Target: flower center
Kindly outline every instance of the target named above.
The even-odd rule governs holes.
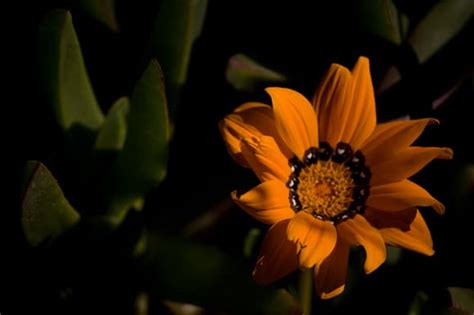
[[[319,148],[312,147],[305,152],[303,162],[295,157],[290,159],[291,173],[287,185],[290,190],[290,204],[295,211],[306,211],[318,219],[327,220],[338,223],[354,216],[358,213],[362,213],[365,207],[365,202],[369,194],[370,171],[365,165],[364,155],[359,151],[353,153],[352,149],[348,143],[339,142],[334,150],[328,143],[322,142]]]

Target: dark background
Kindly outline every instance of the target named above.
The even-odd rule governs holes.
[[[194,44],[186,86],[182,88],[179,106],[173,110],[174,133],[170,148],[168,174],[165,181],[148,195],[144,211],[130,218],[121,235],[134,235],[138,223],[151,228],[177,234],[208,209],[225,209],[225,214],[218,225],[194,236],[200,242],[215,245],[232,256],[241,257],[242,242],[250,227],[263,227],[227,201],[231,190],[251,188],[257,181],[249,170],[243,170],[232,161],[225,148],[217,127],[218,121],[243,102],[255,100],[271,103],[262,89],[254,93],[237,91],[224,79],[228,58],[237,53],[243,53],[290,78],[286,85],[310,97],[329,64],[335,62],[350,68],[361,54],[370,58],[373,81],[376,86],[390,65],[398,65],[403,75],[402,81],[377,98],[377,115],[380,122],[409,114],[412,118],[434,117],[442,121],[440,126],[428,128],[417,144],[452,147],[455,155],[454,161],[434,161],[414,178],[447,206],[447,214],[440,218],[430,209],[422,209],[433,235],[436,253],[434,257],[426,257],[405,251],[397,266],[383,266],[371,275],[361,277],[352,291],[342,297],[334,311],[332,302],[315,300],[315,314],[327,309],[341,315],[351,312],[379,313],[382,306],[385,314],[404,314],[417,291],[424,291],[441,306],[450,303],[446,287],[473,287],[472,230],[472,178],[467,196],[458,182],[467,163],[473,164],[471,108],[473,104],[473,24],[472,19],[461,32],[424,64],[419,64],[408,46],[397,46],[367,32],[354,16],[354,5],[344,1],[289,2],[259,1],[216,1],[210,0],[202,34]],[[1,211],[2,247],[0,258],[0,314],[60,313],[69,308],[58,304],[56,284],[61,283],[61,268],[56,269],[50,256],[29,248],[21,231],[19,202],[21,193],[19,176],[26,160],[39,160],[55,170],[59,181],[63,178],[65,194],[76,189],[61,168],[54,165],[54,157],[62,150],[63,138],[41,88],[36,43],[37,26],[45,12],[54,7],[71,7],[59,1],[25,2],[13,10],[4,46],[7,53],[7,101],[3,106],[9,110],[2,117],[7,130],[4,155],[13,160],[5,164],[7,176],[6,204]],[[118,1],[117,10],[121,33],[115,34],[81,13],[73,10],[73,19],[95,93],[104,111],[120,96],[128,95],[150,58],[151,25],[158,12],[160,2]],[[430,10],[435,1],[394,1],[410,17],[412,27]],[[107,287],[100,285],[108,276],[99,277],[92,271],[81,284],[83,293],[90,290],[109,300]],[[457,90],[436,110],[431,110],[431,103],[460,81]],[[120,280],[124,287],[136,285],[140,281],[125,273]],[[129,263],[110,265],[110,270],[118,271]],[[79,269],[77,279],[88,273]],[[108,259],[115,257],[112,248]],[[95,260],[93,255],[83,261]],[[352,258],[357,265],[358,256]]]

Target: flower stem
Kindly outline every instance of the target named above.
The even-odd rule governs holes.
[[[313,269],[306,269],[301,271],[300,272],[298,282],[298,294],[301,306],[305,315],[311,315],[312,297]]]

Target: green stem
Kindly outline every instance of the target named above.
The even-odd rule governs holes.
[[[300,271],[298,282],[298,294],[303,311],[305,315],[311,315],[312,297],[313,269],[307,269]]]

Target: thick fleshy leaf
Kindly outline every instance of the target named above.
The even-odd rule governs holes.
[[[36,246],[44,242],[55,238],[73,226],[79,221],[80,215],[76,211],[69,203],[65,197],[57,181],[49,171],[42,163],[35,161],[28,161],[25,171],[25,178],[26,184],[21,206],[22,206],[22,215],[21,219],[24,232],[27,240],[32,246]]]
[[[100,129],[96,139],[95,146],[96,150],[108,150],[117,151],[122,149],[125,142],[127,131],[127,117],[130,107],[129,99],[125,97],[122,97],[113,104],[108,113],[103,124]]]
[[[385,161],[381,160],[376,162],[371,167],[372,176],[371,181],[371,185],[379,185],[403,180],[410,177],[418,172],[430,162],[435,159],[451,159],[453,156],[453,152],[450,148],[430,147],[409,147],[393,155],[393,157]]]
[[[340,140],[346,124],[347,120],[350,119],[349,115],[349,111],[352,83],[352,76],[348,69],[338,64],[332,64],[326,73],[318,87],[313,98],[313,103],[318,121],[319,133],[319,137],[320,141],[324,141],[330,143],[334,148]]]
[[[231,195],[235,203],[237,204],[249,214],[258,220],[266,224],[274,224],[282,220],[288,219],[294,216],[294,211],[290,208],[289,199],[289,192],[287,187],[281,182],[277,180],[273,180],[264,182],[247,192],[239,196],[235,190]]]
[[[113,31],[118,32],[119,28],[115,12],[115,0],[79,0],[79,8],[83,11],[90,16],[103,24]]]
[[[445,0],[439,1],[434,5],[430,11],[415,28],[412,34],[408,37],[408,42],[412,47],[419,60],[422,64],[459,32],[472,16],[474,12],[474,2],[470,0]]]
[[[427,125],[439,123],[434,119],[427,118],[425,119],[402,121],[394,121],[377,125],[373,133],[365,142],[362,146],[361,150],[365,156],[369,166],[376,164],[389,159],[400,151],[405,149],[413,143],[421,134]]]
[[[127,135],[123,149],[119,154],[113,167],[108,185],[109,193],[109,205],[111,213],[119,222],[129,208],[140,206],[146,193],[151,189],[156,186],[164,179],[166,172],[169,135],[169,126],[167,105],[163,82],[163,78],[160,66],[156,60],[152,60],[133,90],[127,124],[128,128]]]
[[[285,76],[269,69],[265,67],[243,54],[236,54],[229,59],[226,70],[226,79],[236,90],[243,91],[253,92],[259,87],[265,84],[268,86],[271,83],[279,83],[284,82],[287,80]]]
[[[339,224],[337,227],[340,237],[343,237],[345,241],[352,245],[361,245],[364,247],[366,254],[364,269],[366,273],[370,273],[377,269],[385,260],[386,256],[386,248],[382,237],[378,230],[370,225],[365,218],[360,215],[357,215],[353,218],[345,221]]]
[[[189,241],[172,238],[166,238],[156,235],[149,235],[146,242],[147,248],[144,256],[145,266],[143,271],[147,276],[145,280],[152,298],[159,300],[164,299],[200,305],[218,311],[233,314],[253,314],[272,315],[301,314],[298,304],[286,290],[259,286],[251,276],[251,270],[246,263],[219,251],[213,247],[197,244]]]
[[[367,205],[379,209],[389,211],[399,211],[405,209],[412,208],[417,206],[432,207],[440,214],[444,213],[445,209],[444,205],[434,198],[423,188],[409,180],[403,180],[401,181],[372,187],[371,190],[370,195],[367,201]]]
[[[244,157],[259,179],[262,181],[277,179],[284,183],[287,181],[291,172],[289,166],[288,159],[281,151],[273,137],[263,136],[262,137],[250,139],[244,139],[241,143],[241,150]]]
[[[305,151],[311,147],[315,147],[319,145],[318,134],[318,128],[317,119],[313,108],[307,99],[299,93],[290,89],[282,88],[267,88],[266,92],[271,96],[274,114],[275,125],[278,132],[282,139],[295,155],[302,159]]]
[[[465,288],[453,287],[449,287],[448,290],[451,296],[452,304],[453,308],[455,308],[470,314],[474,313],[474,289]]]
[[[333,250],[335,246],[337,238],[336,230],[333,224],[328,221],[319,220],[304,211],[298,213],[290,222],[287,229],[288,239],[296,244],[296,248],[298,255],[299,263],[302,268],[311,268],[321,263]]]
[[[207,7],[207,0],[163,0],[159,9],[159,13],[154,26],[153,41],[153,53],[162,66],[166,78],[167,86],[167,94],[169,95],[172,112],[176,104],[179,90],[186,80],[193,42],[200,35]]]
[[[297,270],[298,268],[298,261],[295,244],[287,239],[286,231],[290,220],[283,220],[273,225],[268,231],[262,243],[260,252],[253,274],[256,281],[261,284],[268,284],[280,279],[288,274]]]
[[[337,242],[333,251],[320,265],[315,268],[315,285],[318,295],[323,299],[329,299],[342,293],[344,290],[346,279],[349,256],[349,244],[342,238],[338,236]]]
[[[103,122],[103,115],[96,100],[85,66],[80,47],[72,22],[72,18],[69,12],[64,10],[54,10],[46,15],[40,26],[39,36],[41,76],[49,101],[53,106],[57,121],[63,129],[67,130],[74,126],[91,130],[97,130]]]
[[[386,40],[399,45],[402,41],[403,34],[399,31],[405,26],[399,18],[399,13],[392,0],[362,0],[356,2],[356,9],[355,11],[359,22],[364,29]]]

